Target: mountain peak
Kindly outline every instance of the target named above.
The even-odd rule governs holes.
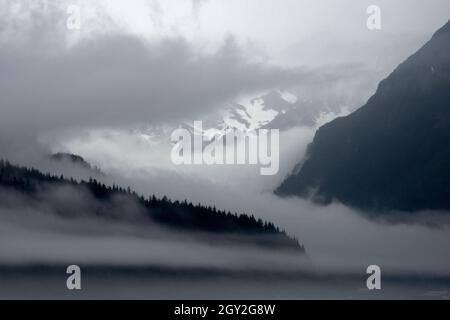
[[[308,150],[308,155],[299,171],[286,179],[277,190],[276,194],[287,195],[311,196],[317,201],[327,203],[336,200],[348,205],[364,209],[386,211],[392,210],[413,211],[430,209],[441,210],[450,209],[450,105],[450,21],[445,26],[435,33],[431,40],[399,66],[380,84],[377,91],[363,107],[346,117],[335,120],[320,128]]]
[[[59,153],[52,154],[50,157],[51,160],[59,162],[65,162],[80,166],[82,167],[91,169],[92,167],[84,158],[78,155],[69,153],[57,152]]]

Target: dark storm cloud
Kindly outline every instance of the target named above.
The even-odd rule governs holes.
[[[59,6],[48,4],[45,10],[40,7],[19,7],[13,10],[10,3],[0,1],[0,7],[5,14],[0,17],[0,156],[19,162],[23,159],[29,159],[36,153],[47,154],[49,150],[43,150],[36,140],[43,134],[73,128],[88,127],[92,128],[118,126],[130,127],[140,124],[157,124],[192,119],[228,104],[241,95],[246,95],[273,89],[306,84],[310,87],[330,87],[329,83],[356,73],[355,68],[318,70],[278,67],[266,62],[251,60],[247,51],[238,45],[232,36],[228,36],[220,47],[214,51],[203,50],[180,36],[167,36],[151,41],[113,29],[113,32],[94,32],[89,35],[66,29],[65,22],[67,15]],[[73,44],[77,36],[82,36]]]
[[[2,36],[0,56],[0,83],[1,109],[0,125],[3,130],[20,128],[33,135],[40,131],[63,127],[84,125],[92,126],[132,124],[139,122],[175,121],[181,118],[211,109],[241,94],[295,83],[308,74],[298,69],[283,69],[249,61],[230,36],[215,53],[201,53],[182,38],[167,38],[151,43],[130,35],[99,35],[82,40],[72,47],[64,47],[64,33],[52,10],[53,15],[32,14],[27,26],[17,26],[19,37],[9,29],[18,21],[5,18],[2,22]]]
[[[267,62],[255,62],[254,56],[231,36],[226,37],[219,49],[206,51],[181,36],[162,36],[157,40],[150,41],[121,31],[107,22],[111,32],[92,32],[88,23],[79,31],[68,30],[65,24],[67,16],[64,6],[48,3],[44,6],[26,6],[27,1],[18,1],[22,5],[14,7],[12,3],[0,0],[0,8],[3,14],[0,18],[0,134],[1,156],[22,153],[24,145],[29,150],[15,158],[29,158],[29,154],[37,152],[36,138],[45,133],[82,127],[101,127],[122,126],[129,127],[140,124],[156,124],[191,119],[228,104],[241,95],[250,95],[277,88],[306,86],[309,93],[328,89],[343,79],[354,79],[365,73],[360,66],[337,66],[314,70],[303,68],[279,67]],[[204,0],[193,3],[196,11]]]
[[[262,65],[247,63],[231,39],[215,54],[208,56],[197,56],[185,41],[180,39],[163,41],[157,44],[148,46],[136,38],[121,36],[111,36],[84,42],[60,54],[30,54],[30,50],[2,52],[0,60],[3,71],[0,77],[1,94],[3,98],[2,109],[9,114],[3,120],[18,122],[25,119],[29,113],[33,114],[32,126],[53,127],[57,121],[59,125],[84,124],[97,125],[147,121],[148,122],[180,118],[189,113],[195,113],[212,107],[243,92],[258,90],[295,81],[299,76],[298,72],[266,67]]]

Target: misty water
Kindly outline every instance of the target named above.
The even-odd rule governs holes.
[[[69,291],[66,287],[66,279],[65,268],[28,267],[0,272],[0,299],[24,298],[29,299],[145,299],[387,299],[450,299],[450,278],[396,277],[383,277],[381,290],[368,291],[365,284],[365,276],[320,274],[308,275],[293,275],[253,274],[245,273],[229,275],[204,271],[183,270],[170,272],[165,271],[137,269],[88,268],[82,272],[82,290]]]

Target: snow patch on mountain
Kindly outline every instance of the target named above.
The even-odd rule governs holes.
[[[224,112],[223,121],[226,127],[233,128],[244,132],[253,131],[261,128],[271,122],[277,116],[279,112],[272,109],[266,108],[264,99],[258,98],[252,99],[249,103],[245,104],[237,104],[232,108],[228,109]]]

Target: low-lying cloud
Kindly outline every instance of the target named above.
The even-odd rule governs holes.
[[[169,150],[161,149],[161,146],[152,146],[144,142],[138,143],[135,136],[116,133],[120,138],[106,139],[104,134],[94,134],[83,140],[66,141],[68,148],[86,156],[92,161],[104,165],[111,179],[116,183],[130,185],[140,193],[155,193],[160,196],[166,195],[174,199],[184,199],[233,211],[249,213],[273,222],[305,244],[308,254],[317,267],[340,272],[363,272],[368,265],[377,264],[390,273],[401,273],[448,274],[450,262],[447,252],[450,245],[449,220],[446,213],[432,212],[416,213],[407,217],[402,212],[376,219],[365,213],[337,203],[327,206],[318,206],[305,199],[295,198],[280,198],[274,195],[272,191],[304,156],[307,144],[311,141],[314,134],[314,128],[301,127],[282,132],[280,138],[280,157],[282,161],[279,175],[271,177],[259,176],[258,170],[250,166],[182,166],[176,169],[170,165]],[[119,155],[120,146],[127,148],[126,156]],[[167,154],[167,160],[159,158]]]
[[[303,256],[290,251],[273,250],[252,244],[239,236],[219,235],[190,231],[176,231],[154,223],[145,217],[144,212],[137,203],[119,198],[111,200],[108,216],[98,218],[92,208],[101,205],[86,192],[68,186],[52,188],[40,193],[39,197],[42,201],[36,202],[15,192],[0,189],[2,204],[0,208],[0,267],[36,265],[55,266],[75,263],[83,266],[134,267],[184,268],[229,271],[241,271],[249,269],[271,272],[297,271],[308,266]]]

